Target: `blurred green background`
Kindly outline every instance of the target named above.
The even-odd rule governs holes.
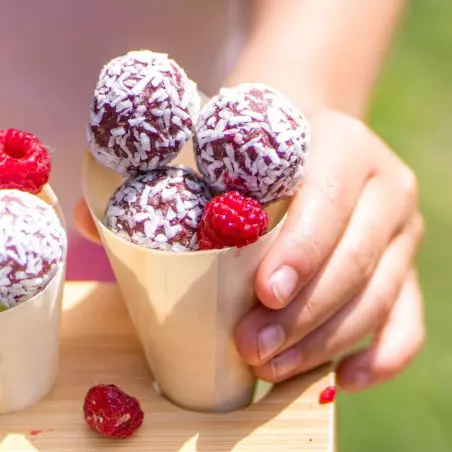
[[[418,174],[421,188],[421,204],[427,223],[427,236],[418,260],[421,279],[426,304],[427,342],[422,352],[409,369],[397,380],[380,388],[356,395],[341,395],[338,405],[339,452],[452,452],[452,394],[450,382],[452,375],[452,117],[452,0],[411,0],[411,5],[401,27],[377,88],[368,120],[372,128],[382,136]]]

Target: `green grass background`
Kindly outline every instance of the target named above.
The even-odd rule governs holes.
[[[396,41],[376,90],[368,120],[372,128],[380,134],[418,174],[421,190],[421,206],[427,222],[427,237],[418,258],[421,280],[426,303],[427,343],[419,357],[401,377],[383,387],[355,395],[340,395],[338,406],[339,452],[452,452],[452,275],[452,0],[411,0],[411,6],[397,36]]]

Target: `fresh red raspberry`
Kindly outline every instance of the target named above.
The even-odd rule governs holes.
[[[123,392],[116,385],[98,385],[89,389],[85,399],[83,408],[85,420],[90,427],[98,433],[103,436],[111,438],[128,438],[142,425],[144,414],[137,399]]]
[[[200,250],[219,249],[229,247],[242,247],[257,241],[259,237],[265,234],[268,229],[268,217],[266,212],[256,200],[246,197],[236,191],[232,191],[212,198],[206,205],[203,216],[198,227],[197,233]]]
[[[323,389],[319,395],[319,404],[326,404],[334,402],[336,395],[336,387],[334,386],[328,386],[324,390]]]
[[[50,157],[46,148],[39,139],[32,134],[15,129],[7,129],[5,130],[0,130],[0,189],[16,189],[34,194],[39,193],[44,185],[48,182],[51,169],[51,164]]]

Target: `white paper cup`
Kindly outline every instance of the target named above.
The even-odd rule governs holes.
[[[269,208],[270,232],[255,243],[243,248],[178,253],[152,250],[130,243],[111,232],[103,224],[105,209],[111,196],[124,179],[116,173],[103,167],[87,151],[84,163],[83,184],[86,200],[95,222],[151,369],[163,395],[178,405],[194,411],[222,412],[239,409],[249,404],[252,399],[256,381],[250,370],[239,357],[233,341],[233,331],[238,321],[256,302],[254,287],[255,275],[258,267],[281,227],[288,205],[287,201],[276,203]],[[187,144],[176,162],[194,168],[194,159],[191,144]]]
[[[15,412],[22,410],[40,401],[50,390],[55,383],[58,371],[60,338],[60,326],[62,299],[65,275],[65,263],[63,263],[55,276],[43,291],[31,299],[15,307],[0,313],[0,414]],[[39,197],[53,207],[64,224],[63,216],[56,197],[49,185],[44,187]]]
[[[239,409],[252,403],[256,381],[250,370],[239,357],[233,341],[233,334],[236,324],[256,302],[254,287],[255,275],[263,258],[281,229],[289,201],[281,201],[270,206],[267,210],[269,217],[269,233],[257,242],[241,249],[233,248],[222,250],[177,253],[152,250],[130,243],[110,232],[103,224],[105,209],[112,194],[124,180],[120,175],[99,165],[90,152],[86,152],[82,180],[85,198],[92,214],[150,367],[163,395],[178,405],[194,411],[223,412]],[[188,141],[173,164],[181,164],[196,170],[192,141]],[[202,105],[208,101],[207,96],[200,92]]]

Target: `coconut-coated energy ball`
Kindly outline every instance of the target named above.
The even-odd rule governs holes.
[[[0,190],[0,310],[11,308],[19,303],[27,301],[45,289],[63,263],[67,249],[67,240],[65,231],[54,209],[34,195],[17,190]]]
[[[140,171],[152,170],[173,160],[186,142],[191,138],[193,126],[200,109],[200,99],[195,83],[189,79],[182,68],[165,54],[144,50],[130,52],[125,55],[115,58],[105,65],[100,73],[90,110],[90,118],[87,134],[87,139],[91,152],[100,164],[117,172],[124,176],[133,175]]]
[[[183,167],[163,167],[152,171],[131,177],[122,185],[118,188],[111,198],[107,207],[104,221],[107,228],[127,241],[152,249],[168,251],[189,251],[198,249],[197,228],[206,204],[211,197],[209,189],[203,180],[192,171]]]
[[[198,168],[214,191],[223,192],[236,190],[266,205],[280,198],[292,196],[296,191],[302,178],[309,144],[309,130],[307,121],[294,105],[281,94],[264,84],[242,84],[233,88],[223,88],[218,95],[211,99],[202,110],[195,126],[194,143]]]

